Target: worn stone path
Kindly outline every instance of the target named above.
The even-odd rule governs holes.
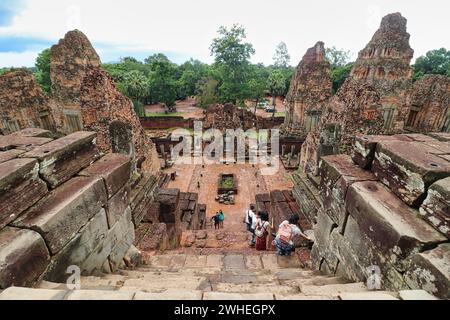
[[[299,260],[295,257],[278,257],[273,254],[265,254],[249,256],[238,254],[193,255],[179,254],[154,255],[145,266],[116,274],[103,275],[95,277],[81,277],[81,290],[68,290],[65,284],[42,282],[34,289],[12,287],[0,293],[0,300],[194,300],[350,300],[373,299],[381,300],[414,299],[433,299],[424,291],[393,292],[371,292],[361,283],[347,283],[341,278],[325,276],[315,272],[299,269]]]

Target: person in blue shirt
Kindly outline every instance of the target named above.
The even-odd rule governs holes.
[[[224,213],[222,210],[220,210],[219,215],[219,225],[222,230],[224,227],[225,214]]]

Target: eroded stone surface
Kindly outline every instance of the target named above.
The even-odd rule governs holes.
[[[108,194],[108,199],[114,196],[125,184],[130,178],[131,170],[131,158],[127,156],[119,154],[109,154],[99,160],[92,165],[80,172],[80,176],[95,177],[101,177],[105,182]]]
[[[441,235],[419,217],[417,211],[410,208],[399,199],[380,183],[368,181],[370,182],[359,182],[350,186],[347,196],[346,207],[351,216],[355,219],[359,227],[373,242],[380,250],[389,256],[391,260],[402,259],[406,258],[409,254],[422,251],[427,247],[445,241],[445,237]]]
[[[50,258],[45,242],[39,234],[30,230],[24,230],[7,227],[0,231],[0,288],[5,289],[11,286],[29,286],[34,285],[44,271]]]
[[[377,146],[376,156],[373,165],[373,170],[376,176],[407,204],[416,207],[420,206],[426,195],[427,190],[429,186],[438,180],[450,176],[450,162],[444,160],[436,155],[427,153],[425,148],[412,143],[406,143],[398,141],[384,142]]]
[[[77,132],[59,139],[40,147],[36,148],[29,152],[25,153],[22,157],[33,158],[37,158],[40,163],[40,176],[44,179],[54,188],[67,181],[80,171],[91,164],[99,158],[99,153],[95,143],[96,133],[92,132]]]
[[[448,238],[450,239],[450,178],[446,178],[438,181],[431,186],[428,191],[428,195],[426,199],[419,210],[420,213],[424,218],[427,221],[438,230]]]
[[[60,251],[78,232],[106,203],[106,193],[102,179],[94,178],[79,177],[71,180],[52,192],[24,214],[17,220],[12,225],[22,228],[32,229],[40,233],[44,238],[53,255]]]
[[[413,289],[423,289],[431,294],[443,299],[450,299],[450,244],[446,244],[443,244],[434,249],[415,255],[412,259],[412,263],[410,269],[405,273],[404,277],[407,284]]]
[[[47,185],[38,177],[39,165],[35,159],[14,159],[0,164],[0,229],[17,218],[27,209],[33,205],[47,193]]]

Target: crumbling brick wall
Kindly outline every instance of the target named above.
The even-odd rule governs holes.
[[[54,106],[50,98],[44,92],[31,72],[25,69],[17,69],[6,73],[0,76],[0,132],[4,134],[9,134],[16,131],[27,128],[42,128],[53,131],[55,130],[55,123],[53,117],[53,112]]]
[[[314,47],[309,49],[298,66],[292,80],[289,92],[286,98],[287,104],[287,109],[284,127],[285,134],[290,135],[296,135],[305,138],[308,132],[316,126],[321,115],[332,95],[331,67],[329,62],[325,60],[325,48],[323,42],[318,42]]]

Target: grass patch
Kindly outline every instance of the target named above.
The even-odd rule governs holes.
[[[185,115],[185,113],[179,112],[172,113],[158,112],[146,112],[146,117],[181,117]]]
[[[275,115],[275,117],[285,117],[286,116],[286,112],[277,112]]]
[[[234,188],[234,181],[233,177],[227,177],[223,178],[223,179],[221,183],[221,187],[226,189],[230,189]]]

